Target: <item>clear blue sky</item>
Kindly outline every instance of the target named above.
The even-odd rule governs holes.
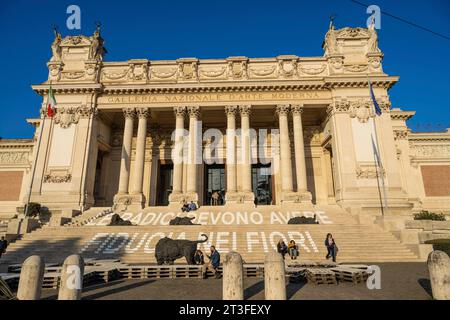
[[[349,0],[320,0],[310,1],[300,0],[278,1],[254,0],[200,1],[139,1],[135,0],[111,1],[14,0],[0,3],[1,65],[0,138],[30,138],[34,129],[25,122],[25,118],[36,117],[42,100],[29,86],[46,81],[48,72],[46,64],[51,55],[50,45],[53,39],[52,24],[57,24],[63,35],[82,33],[90,35],[93,31],[97,20],[102,21],[102,34],[109,52],[105,61],[124,60],[135,58],[162,59],[175,59],[181,57],[214,58],[242,55],[250,57],[271,57],[283,54],[295,54],[301,56],[319,56],[323,54],[321,46],[331,13],[337,15],[335,23],[338,28],[349,26],[364,26],[368,16],[365,12],[365,8]],[[386,73],[401,76],[400,81],[390,92],[394,107],[417,111],[417,115],[409,123],[412,128],[424,129],[427,124],[434,124],[435,128],[450,126],[450,40],[423,31],[387,16],[383,16],[379,33],[380,47],[385,54],[384,69]],[[450,0],[407,1],[399,0],[391,1],[359,0],[365,3],[379,5],[382,10],[401,17],[450,37]],[[69,32],[66,27],[66,8],[71,4],[80,5],[82,13],[82,30]]]

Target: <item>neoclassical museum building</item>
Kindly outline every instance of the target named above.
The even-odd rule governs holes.
[[[408,215],[423,210],[448,213],[450,209],[450,132],[412,133],[405,122],[416,114],[393,105],[388,92],[400,78],[383,72],[383,54],[378,47],[377,33],[373,27],[337,29],[331,24],[323,42],[324,56],[312,57],[285,55],[268,58],[253,58],[234,56],[223,59],[184,58],[158,61],[143,59],[113,62],[104,60],[104,42],[98,29],[92,36],[62,36],[56,32],[48,67],[48,79],[31,87],[42,99],[40,116],[26,121],[36,129],[32,139],[0,140],[0,218],[7,219],[17,214],[29,199],[53,210],[83,211],[93,207],[111,207],[117,210],[141,210],[148,207],[181,206],[183,201],[194,202],[200,207],[212,204],[229,208],[269,206],[309,208],[335,204],[351,214],[390,215]],[[57,103],[54,117],[47,116],[49,89],[53,92]],[[376,115],[369,82],[382,113]]]

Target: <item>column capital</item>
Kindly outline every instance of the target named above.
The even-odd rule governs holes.
[[[241,116],[249,116],[251,112],[251,105],[241,105],[240,104],[239,109]]]
[[[238,106],[234,105],[229,105],[224,107],[225,111],[225,112],[227,116],[235,116],[238,110]]]
[[[194,118],[197,119],[200,115],[200,107],[198,106],[189,106],[187,107],[187,111],[188,113],[190,118]]]
[[[125,108],[124,107],[123,112],[125,119],[133,119],[135,117],[136,113],[134,108]]]
[[[142,107],[140,108],[136,108],[136,114],[139,119],[148,119],[146,118],[150,117],[150,110],[151,109]]]
[[[173,109],[174,112],[176,117],[184,117],[184,116],[186,112],[186,107],[182,106],[177,106],[173,107]]]
[[[302,114],[304,110],[304,106],[301,104],[291,105],[291,110],[293,115],[300,115]]]
[[[276,108],[276,113],[279,115],[288,115],[288,114],[290,110],[290,105],[286,104],[287,105],[282,104],[284,105],[277,105]]]

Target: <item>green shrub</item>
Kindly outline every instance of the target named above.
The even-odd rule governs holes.
[[[29,203],[28,204],[27,209],[25,215],[28,217],[33,217],[33,218],[40,214],[41,210],[41,206],[39,203],[31,202]]]
[[[443,214],[439,214],[423,210],[419,213],[414,215],[414,220],[426,220],[441,221],[445,221],[445,215]]]

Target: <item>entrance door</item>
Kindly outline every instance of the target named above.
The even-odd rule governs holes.
[[[160,164],[159,169],[157,198],[156,205],[161,206],[165,206],[169,204],[169,196],[172,192],[173,174],[173,164]]]
[[[205,186],[204,205],[223,205],[225,201],[225,188],[226,190],[225,181],[225,166],[218,164],[213,164],[211,165],[205,165]]]
[[[272,205],[272,179],[271,164],[253,164],[252,167],[252,184],[253,192],[255,196],[255,205]]]

